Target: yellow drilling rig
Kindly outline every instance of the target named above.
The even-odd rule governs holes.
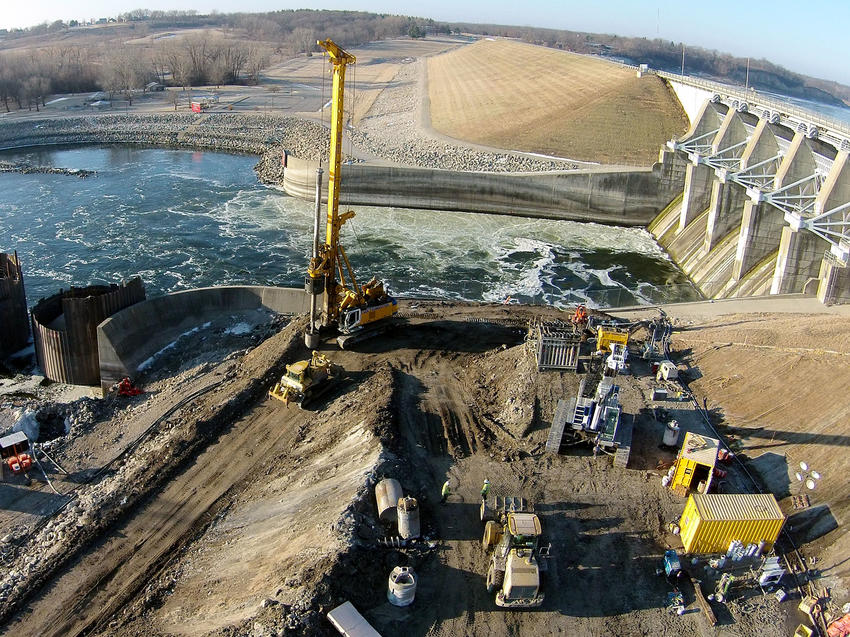
[[[341,348],[383,332],[390,318],[398,311],[397,301],[387,293],[383,283],[374,278],[362,285],[358,284],[350,262],[340,242],[340,229],[344,223],[354,217],[355,213],[350,210],[340,214],[339,209],[342,156],[342,137],[344,110],[344,92],[346,67],[355,63],[356,58],[328,39],[316,42],[328,53],[332,66],[332,92],[326,234],[324,244],[319,244],[319,230],[321,218],[321,194],[322,168],[318,169],[316,191],[316,211],[312,253],[305,282],[305,289],[311,297],[310,325],[305,336],[305,344],[312,349],[320,343],[319,328],[336,329],[339,334],[337,340]],[[318,297],[324,293],[320,320],[316,317]]]

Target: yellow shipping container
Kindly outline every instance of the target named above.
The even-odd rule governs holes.
[[[771,550],[782,528],[786,517],[781,511],[773,494],[693,494],[689,498],[679,523],[681,536],[685,552],[693,554],[718,553],[725,553],[734,539],[746,544],[756,544],[765,541],[765,551]]]

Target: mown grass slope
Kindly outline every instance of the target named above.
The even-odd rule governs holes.
[[[428,74],[431,124],[435,130],[458,139],[504,148],[549,154],[581,160],[623,164],[648,165],[657,159],[659,148],[668,140],[687,131],[688,120],[675,96],[661,79],[654,76],[638,78],[633,70],[602,60],[508,40],[484,40],[428,59]]]

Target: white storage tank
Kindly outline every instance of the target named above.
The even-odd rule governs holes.
[[[676,420],[672,420],[666,423],[663,438],[663,446],[675,447],[678,443],[680,432],[680,428]]]

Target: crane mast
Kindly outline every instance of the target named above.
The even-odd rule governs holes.
[[[345,72],[348,65],[356,63],[356,58],[328,39],[316,43],[327,51],[332,65],[332,90],[328,179],[327,218],[325,244],[319,248],[319,259],[314,258],[307,273],[312,278],[322,277],[324,281],[322,286],[325,292],[322,325],[328,327],[337,319],[340,302],[340,293],[336,279],[336,271],[341,268],[341,248],[339,240],[341,226],[348,219],[354,216],[353,211],[341,216],[339,212],[339,202],[342,156],[342,131],[344,115],[344,94]]]
[[[315,331],[315,312],[316,298],[324,292],[321,325],[326,328],[336,326],[342,334],[350,334],[366,325],[391,316],[397,311],[397,302],[385,292],[383,284],[374,279],[362,286],[358,285],[352,267],[340,242],[340,230],[343,224],[356,214],[352,211],[339,213],[339,203],[341,176],[345,73],[347,66],[356,62],[356,57],[343,50],[331,39],[316,42],[328,53],[332,66],[332,92],[328,176],[327,221],[324,245],[318,245],[318,220],[320,208],[321,167],[317,177],[317,222],[314,235],[314,252],[309,265],[305,288],[312,295],[310,332],[305,336],[306,343],[318,343],[318,335]]]

